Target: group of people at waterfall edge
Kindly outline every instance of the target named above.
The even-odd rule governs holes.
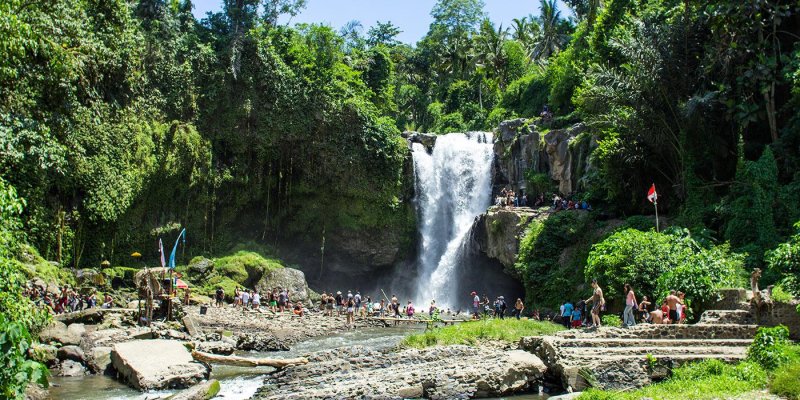
[[[237,287],[234,292],[232,306],[235,308],[249,309],[259,311],[261,310],[262,300],[267,301],[264,309],[273,313],[279,313],[290,312],[295,315],[302,317],[308,310],[301,301],[294,302],[290,299],[289,290],[286,288],[281,288],[277,287],[266,291],[264,300],[258,290],[241,289]],[[223,288],[218,287],[215,293],[215,303],[217,307],[223,307],[225,304],[225,292]]]
[[[656,307],[652,312],[648,310],[652,304],[645,295],[638,301],[633,287],[626,283],[623,290],[625,297],[625,307],[623,313],[623,327],[631,327],[637,324],[637,318],[640,323],[665,324],[682,324],[686,322],[686,312],[685,293],[673,289],[664,299],[660,308]],[[567,328],[598,327],[602,325],[601,314],[606,308],[606,302],[602,290],[597,281],[593,280],[591,285],[593,290],[592,296],[587,299],[577,301],[574,306],[568,299],[560,307],[561,323]]]
[[[507,188],[503,188],[500,193],[495,199],[495,205],[503,208],[510,207],[518,208],[519,207],[528,207],[529,203],[527,194],[518,195],[513,189]],[[554,193],[551,208],[552,211],[572,210],[581,210],[592,211],[592,206],[584,200],[580,200],[569,198],[564,198]],[[536,208],[545,205],[545,193],[540,193],[531,207]]]
[[[37,305],[44,306],[52,314],[59,314],[80,311],[93,308],[98,305],[97,291],[92,288],[89,292],[83,293],[69,285],[65,285],[57,290],[58,296],[51,296],[46,287],[29,283],[25,287],[23,291],[24,296],[28,298]],[[102,303],[99,304],[103,308],[111,308],[113,305],[113,300],[109,293],[103,293]]]
[[[490,316],[496,318],[504,319],[508,306],[504,296],[497,296],[494,302],[490,302],[488,295],[484,294],[482,299],[474,290],[470,295],[472,299],[472,319],[481,319],[481,312],[484,318],[485,318]],[[511,310],[511,316],[520,319],[525,308],[524,303],[521,298],[517,298],[513,307]]]

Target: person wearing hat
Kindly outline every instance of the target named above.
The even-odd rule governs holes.
[[[473,319],[480,319],[479,314],[480,298],[474,290],[470,294],[472,297],[473,315]]]
[[[337,290],[335,298],[336,305],[337,315],[341,316],[342,312],[343,299],[342,292]]]

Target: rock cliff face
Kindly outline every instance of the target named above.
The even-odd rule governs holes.
[[[545,218],[547,214],[534,209],[524,208],[507,209],[498,207],[491,207],[486,213],[479,216],[474,222],[471,233],[471,240],[475,249],[485,253],[488,257],[498,260],[508,270],[512,270],[518,254],[520,241],[529,222],[535,218]]]
[[[503,187],[511,186],[515,191],[527,191],[526,172],[547,173],[562,195],[570,195],[581,188],[583,178],[590,168],[588,157],[592,149],[596,147],[596,138],[582,134],[587,130],[583,124],[578,124],[566,129],[556,129],[545,133],[532,123],[524,119],[518,119],[502,122],[499,127],[495,144],[496,166],[494,185],[496,191]]]

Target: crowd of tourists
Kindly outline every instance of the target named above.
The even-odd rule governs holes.
[[[572,210],[582,210],[591,211],[593,207],[584,200],[578,200],[563,198],[555,194],[553,197],[552,207],[553,211]]]
[[[495,205],[505,208],[506,207],[528,207],[528,199],[526,193],[519,196],[513,189],[503,188],[500,193],[500,195],[496,197],[495,201]]]
[[[495,199],[495,205],[503,208],[510,207],[518,208],[519,207],[527,207],[530,205],[527,194],[518,195],[514,190],[507,188],[503,188],[500,193]],[[555,193],[552,198],[551,211],[574,210],[581,210],[592,211],[592,206],[584,200],[579,200],[571,198],[564,198]],[[534,208],[537,208],[546,204],[544,193],[540,193],[530,206]]]
[[[52,294],[44,287],[28,284],[23,291],[24,296],[28,298],[37,305],[47,308],[52,314],[60,314],[68,312],[76,312],[97,307],[98,303],[98,297],[96,292],[93,288],[88,294],[82,294],[74,288],[68,285],[59,288],[57,296]],[[113,305],[113,299],[108,293],[104,293],[101,305],[102,308],[111,308]]]
[[[276,287],[271,290],[266,290],[263,295],[259,290],[252,290],[236,288],[233,295],[233,307],[245,310],[268,311],[275,314],[288,312],[300,317],[304,316],[308,311],[301,301],[293,302],[290,298],[289,289]],[[215,303],[217,307],[223,307],[225,304],[225,291],[219,286],[215,293]]]
[[[650,312],[651,303],[646,295],[639,301],[633,288],[630,284],[625,284],[623,291],[625,298],[625,306],[622,316],[623,327],[631,327],[639,323],[664,324],[682,324],[687,322],[685,296],[683,292],[673,290],[665,298],[660,306]],[[592,285],[593,292],[591,298],[578,300],[574,303],[566,300],[560,307],[560,321],[567,328],[596,327],[601,326],[601,313],[606,312],[606,303],[602,289],[594,279]]]
[[[509,307],[504,296],[497,296],[494,301],[490,301],[490,297],[485,294],[481,297],[474,291],[470,293],[472,301],[472,319],[478,319],[490,317],[504,319]],[[524,308],[524,303],[521,298],[517,298],[510,312],[510,316],[519,319],[521,318]]]

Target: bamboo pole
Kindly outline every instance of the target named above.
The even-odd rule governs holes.
[[[222,356],[193,350],[192,355],[195,360],[203,362],[244,367],[251,367],[268,366],[281,369],[287,367],[297,365],[307,364],[308,360],[305,358],[281,359],[265,358],[250,358],[234,356]]]

